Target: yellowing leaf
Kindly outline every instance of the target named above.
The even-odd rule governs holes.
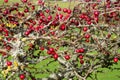
[[[23,38],[20,40],[25,41],[26,41],[26,38]]]
[[[4,77],[6,77],[8,73],[8,70],[4,70],[0,73],[2,73]]]
[[[11,66],[8,66],[7,71],[10,71],[11,70]]]
[[[14,61],[14,66],[17,67],[18,67],[18,62],[16,61]]]

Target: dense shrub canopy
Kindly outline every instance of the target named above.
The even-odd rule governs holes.
[[[0,61],[0,70],[3,76],[5,76],[0,79],[10,80],[8,79],[15,79],[19,78],[22,80],[27,79],[39,79],[34,75],[46,73],[50,75],[44,79],[61,80],[65,78],[70,79],[76,78],[81,80],[85,80],[89,77],[94,78],[91,74],[98,72],[98,68],[110,68],[112,65],[117,63],[119,59],[120,37],[120,1],[116,0],[115,2],[108,0],[103,1],[97,0],[98,1],[92,0],[87,0],[79,1],[77,5],[73,9],[67,8],[61,8],[57,3],[53,6],[50,6],[49,2],[45,4],[44,0],[38,0],[37,3],[31,2],[27,0],[21,0],[21,3],[14,3],[10,5],[8,4],[8,0],[4,0],[4,4],[0,8],[0,54],[1,52]],[[96,75],[94,79],[97,79]]]

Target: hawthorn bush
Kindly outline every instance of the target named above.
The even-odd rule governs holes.
[[[75,78],[79,80],[86,80],[89,76],[93,80],[97,80],[97,73],[99,68],[108,68],[110,69],[113,64],[117,64],[120,56],[119,54],[120,42],[120,1],[118,0],[113,1],[109,0],[83,0],[79,1],[77,5],[73,9],[67,8],[61,8],[57,3],[52,6],[48,4],[43,0],[39,0],[35,3],[29,0],[21,0],[21,3],[14,3],[10,5],[8,4],[9,0],[4,0],[4,3],[0,7],[0,54],[1,52],[0,61],[0,70],[2,75],[0,79],[3,80],[41,80],[60,80],[64,79],[71,80]],[[42,73],[49,73],[49,76],[44,78],[36,78],[35,74],[39,74]],[[56,63],[51,67],[55,67],[55,69],[51,70],[44,68],[49,65],[53,65],[52,63]],[[47,61],[46,65],[44,62],[46,59]],[[94,72],[95,77],[92,77]],[[38,67],[42,65],[42,68]],[[43,63],[43,65],[39,63]]]

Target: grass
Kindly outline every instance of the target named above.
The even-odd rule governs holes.
[[[97,78],[98,76],[98,80],[120,80],[120,75],[119,77],[120,71],[120,70],[115,69],[118,68],[119,68],[120,64],[120,61],[116,66],[115,64],[112,68],[115,70],[110,70],[105,68],[101,68],[98,70],[103,70],[103,73],[98,73]],[[87,80],[91,80],[89,77]]]
[[[69,3],[68,2],[58,1],[57,0],[57,4],[55,1],[51,1],[48,3],[47,1],[46,4],[47,6],[48,4],[51,5],[58,4],[58,6],[60,6],[62,8],[69,8],[70,5],[71,10],[78,2],[75,1],[74,3],[73,0],[69,6]],[[21,3],[20,2],[22,1],[18,0],[9,0],[9,2],[5,4],[11,4],[15,2]],[[4,1],[5,0],[1,0],[0,3],[0,5],[2,5]],[[36,1],[38,0],[34,0],[32,1]]]
[[[115,69],[116,70],[111,71],[111,70],[105,68],[102,68],[98,70],[102,70],[105,72],[103,73],[98,73],[98,80],[120,80],[120,75],[119,77],[120,71]],[[50,69],[51,71],[55,70],[58,66],[55,66],[59,64],[56,62],[53,63],[47,66],[44,64],[46,64],[51,60],[53,59],[48,59],[35,65],[35,67],[39,68],[41,70]],[[73,8],[74,5],[78,3],[77,2],[73,3],[75,2],[72,2],[70,6],[69,4],[68,2],[57,1],[58,5],[63,8],[66,7],[68,8],[69,6],[71,7],[69,8]],[[39,78],[46,77],[50,74],[48,73],[44,74],[42,73],[40,74],[34,74],[37,75],[35,76]],[[13,2],[18,2],[21,0],[9,0],[9,3],[6,4],[11,4]],[[119,68],[120,64],[120,63],[119,61],[118,65],[114,65],[113,68]],[[2,4],[4,0],[2,0],[1,2],[0,0],[0,6]],[[54,2],[50,2],[52,6],[54,3]],[[32,70],[31,71],[31,72],[35,70],[34,69]],[[88,80],[91,80],[89,77]]]

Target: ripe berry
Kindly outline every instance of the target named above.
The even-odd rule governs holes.
[[[111,34],[109,34],[108,33],[107,38],[110,38],[111,36]]]
[[[111,16],[116,17],[117,16],[116,12],[111,12],[110,14]]]
[[[86,27],[84,27],[83,30],[85,32],[89,29]]]
[[[85,17],[85,15],[84,14],[80,14],[79,18],[84,19]]]
[[[49,55],[53,53],[48,50],[47,53],[48,55],[49,53]]]
[[[23,3],[26,3],[28,1],[26,0],[22,0]]]
[[[54,54],[53,57],[55,60],[58,59],[58,54]]]
[[[20,74],[20,76],[19,76],[21,80],[24,80],[25,79],[25,75],[24,74]]]
[[[99,16],[99,11],[94,11],[94,16]]]
[[[53,32],[51,32],[52,35],[56,35],[55,34],[54,30]]]
[[[7,9],[5,10],[4,10],[3,14],[5,15],[9,14],[9,10]]]
[[[63,24],[60,26],[60,30],[64,31],[66,27],[66,26],[67,25]]]
[[[90,42],[90,40],[89,39],[85,39],[86,42]]]
[[[81,55],[79,55],[79,59],[83,59],[83,56]]]
[[[58,11],[61,11],[61,9],[62,8],[58,7]]]
[[[12,64],[12,62],[8,61],[7,62],[7,66],[11,66]]]
[[[71,14],[71,10],[69,8],[67,11],[68,14]]]
[[[64,8],[63,11],[65,13],[68,11],[67,8]]]
[[[51,41],[48,41],[47,44],[50,45],[51,43]]]
[[[5,3],[8,3],[8,0],[4,0]]]
[[[95,17],[94,19],[98,24],[98,19],[99,21],[98,17]]]
[[[2,52],[2,56],[6,56],[8,54],[6,52]]]
[[[59,18],[62,19],[63,17],[63,15],[61,14],[59,14]]]
[[[118,58],[114,58],[114,62],[117,63],[118,62]]]
[[[76,49],[76,52],[79,53],[79,49]]]
[[[88,38],[86,39],[90,38],[90,34],[85,34],[85,38]]]
[[[76,49],[76,52],[79,53],[84,53],[85,49],[84,51],[84,48],[83,48]]]
[[[35,10],[35,6],[33,4],[31,8],[33,10]]]
[[[6,48],[8,51],[11,50],[11,46],[6,46]]]
[[[85,49],[84,51],[84,48],[80,48],[79,51],[80,53],[84,53]]]
[[[46,9],[46,13],[49,13],[51,11],[48,9]]]
[[[84,60],[81,59],[80,62],[82,65],[84,62]]]
[[[40,49],[42,52],[44,49],[44,47],[41,46]]]
[[[26,3],[30,6],[32,3],[30,2]]]
[[[52,19],[52,16],[50,14],[47,19],[50,20]]]
[[[25,14],[26,13],[30,11],[27,9],[24,10]]]
[[[89,22],[91,19],[87,16],[85,16],[85,20]]]
[[[24,34],[27,36],[30,34],[29,30],[28,32],[27,30]]]
[[[67,61],[68,59],[69,61],[70,57],[69,55],[65,55],[64,57]]]
[[[49,48],[50,53],[51,52],[54,52],[54,48]]]
[[[87,24],[90,25],[91,25],[92,22],[91,21],[87,21]]]

